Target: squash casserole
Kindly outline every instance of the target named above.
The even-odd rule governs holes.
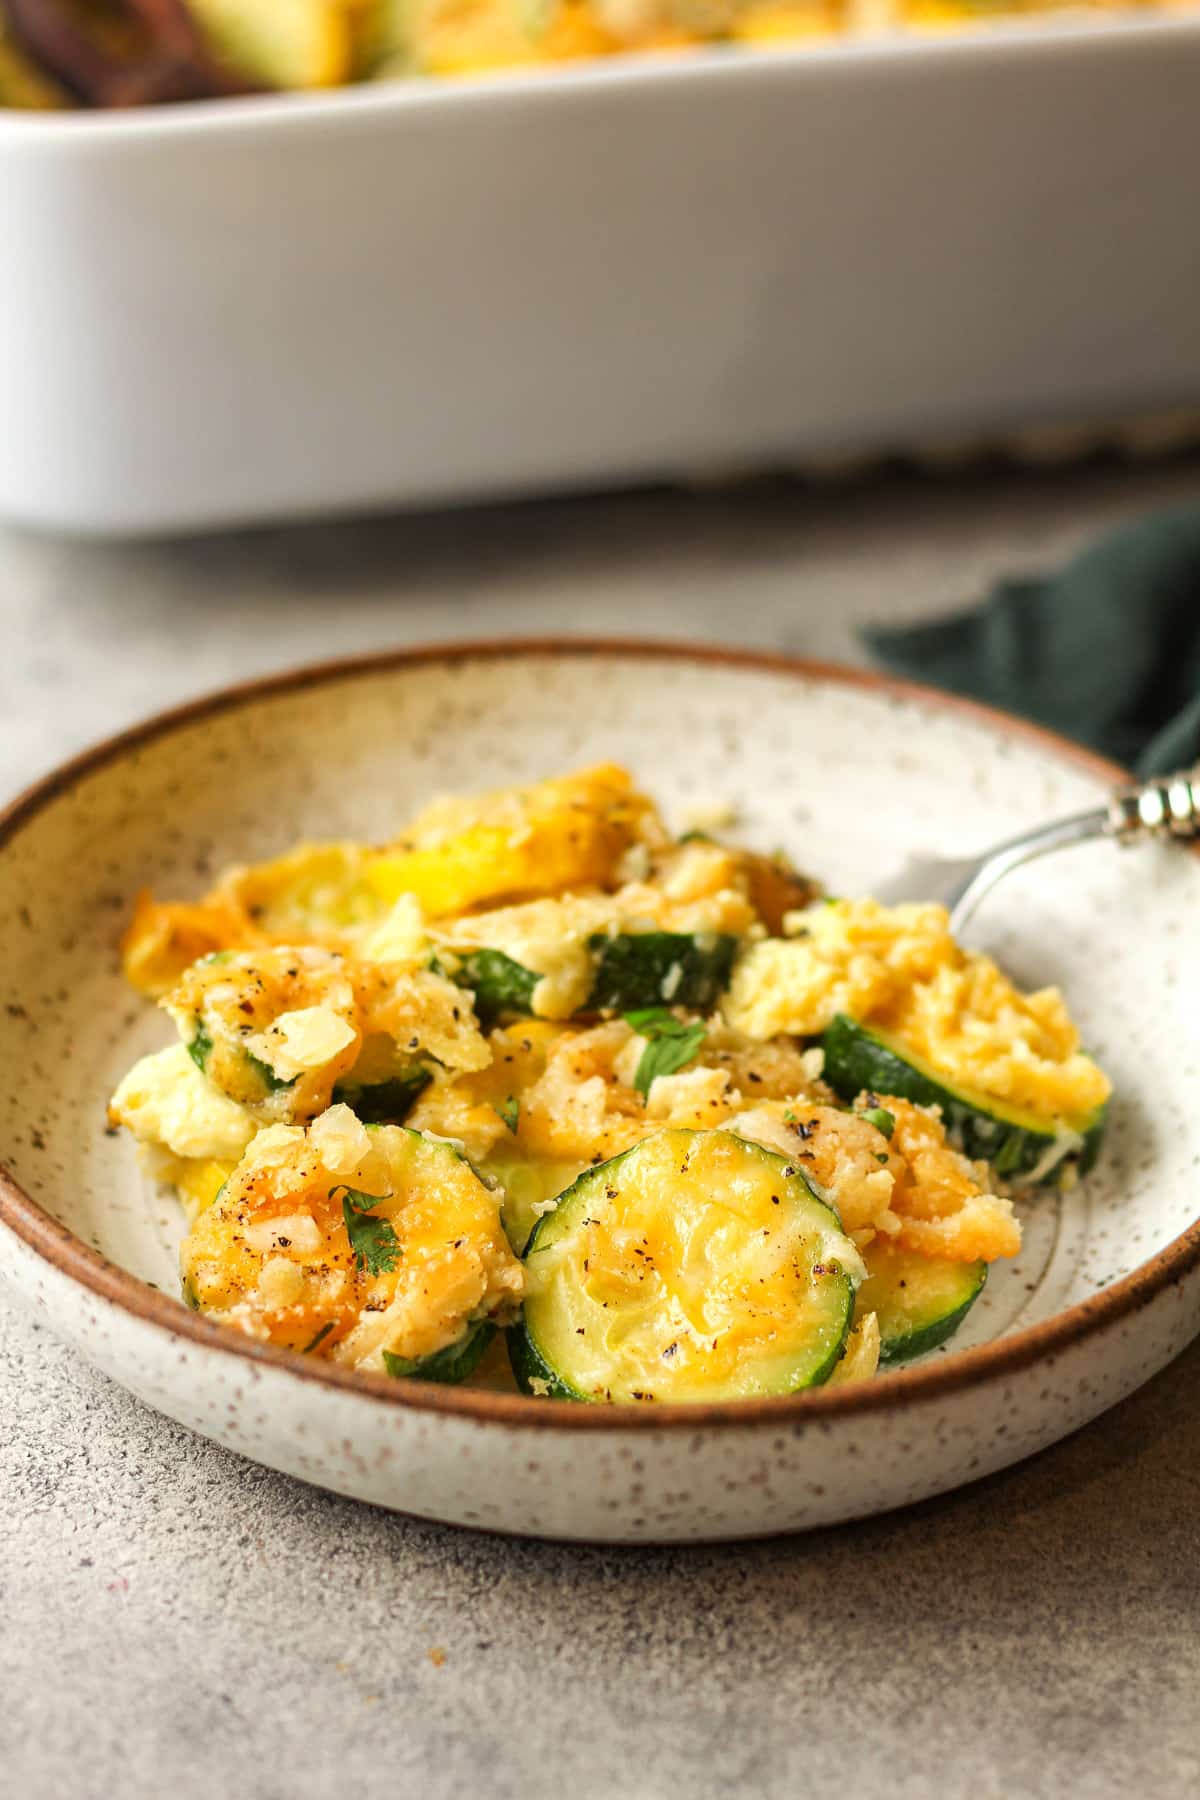
[[[123,947],[126,975],[172,1021],[176,1041],[136,1063],[111,1097],[110,1118],[135,1137],[155,1178],[175,1189],[190,1225],[180,1255],[187,1303],[249,1337],[361,1370],[442,1381],[497,1378],[505,1357],[526,1394],[633,1403],[781,1395],[826,1382],[856,1381],[943,1344],[971,1310],[992,1264],[1022,1246],[1014,1196],[1085,1173],[1099,1150],[1109,1090],[1054,988],[1024,995],[992,961],[955,943],[943,908],[827,896],[786,861],[695,833],[676,835],[623,768],[603,765],[522,788],[435,801],[389,844],[303,843],[276,860],[230,869],[201,900],[138,899]]]

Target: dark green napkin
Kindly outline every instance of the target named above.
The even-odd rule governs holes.
[[[1164,774],[1200,760],[1200,504],[1166,510],[1115,530],[1053,575],[1003,582],[980,607],[957,616],[912,628],[868,628],[863,635],[880,662],[895,672],[1010,710],[1076,739],[1144,775]]]

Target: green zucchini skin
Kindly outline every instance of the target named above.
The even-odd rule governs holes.
[[[700,1012],[710,1011],[728,986],[739,939],[729,934],[691,934],[660,931],[595,935],[588,942],[596,957],[596,976],[588,1002],[589,1010],[621,1012],[665,1004]]]
[[[858,1314],[875,1311],[880,1331],[880,1365],[895,1365],[928,1353],[946,1341],[958,1329],[985,1287],[989,1267],[985,1262],[957,1263],[874,1246],[867,1249],[868,1278],[858,1292]]]
[[[460,1384],[474,1372],[495,1337],[495,1326],[490,1320],[479,1320],[470,1325],[462,1338],[424,1359],[405,1359],[385,1351],[383,1356],[386,1372],[393,1377],[418,1379],[446,1384]]]
[[[1035,1169],[1056,1142],[1055,1130],[1006,1117],[1002,1104],[989,1108],[931,1075],[879,1033],[841,1013],[830,1024],[821,1038],[825,1078],[841,1097],[850,1102],[863,1092],[893,1095],[923,1106],[939,1105],[949,1138],[971,1159],[989,1162],[997,1174],[1016,1178]],[[1082,1175],[1094,1166],[1104,1134],[1107,1108],[1102,1106],[1080,1129],[1083,1145],[1071,1160]],[[1056,1163],[1041,1179],[1046,1182],[1057,1181],[1062,1165]]]
[[[542,977],[499,950],[484,948],[462,955],[451,977],[457,985],[469,990],[474,994],[477,1014],[482,1024],[487,1025],[504,1013],[531,1014],[533,994]]]
[[[331,1104],[347,1104],[363,1124],[402,1124],[432,1079],[431,1071],[420,1065],[415,1066],[383,1082],[359,1086],[350,1080],[337,1084],[333,1090]]]
[[[207,1073],[207,1063],[213,1047],[212,1039],[203,1023],[197,1019],[195,1033],[186,1046],[189,1056],[201,1073]]]
[[[298,1077],[285,1079],[277,1075],[273,1069],[266,1062],[247,1051],[243,1053],[247,1062],[261,1082],[266,1094],[283,1091],[294,1086]]]
[[[587,944],[595,959],[595,977],[583,1012],[623,1011],[666,1004],[699,1011],[710,1011],[728,986],[739,939],[729,934],[695,934],[649,931],[592,935]],[[473,993],[480,1021],[488,1025],[504,1014],[530,1015],[533,1011],[533,996],[542,976],[497,949],[478,949],[458,957],[451,979]]]
[[[762,1392],[780,1395],[823,1384],[831,1376],[843,1356],[854,1313],[854,1281],[836,1260],[822,1265],[814,1261],[812,1278],[835,1284],[819,1296],[814,1327],[821,1334],[815,1341],[799,1338],[786,1375],[775,1373]],[[519,1320],[507,1333],[508,1358],[517,1385],[528,1394],[592,1404],[625,1398],[619,1393],[588,1391],[573,1380],[568,1357],[555,1359],[546,1348],[528,1299]],[[580,1224],[586,1226],[600,1196],[611,1196],[624,1180],[624,1167],[658,1140],[648,1139],[600,1165],[586,1169],[564,1193],[553,1211],[540,1217],[525,1249],[524,1262]],[[837,1215],[816,1190],[803,1170],[765,1147],[734,1137],[746,1164],[771,1177],[766,1185],[791,1192],[792,1202],[811,1214],[811,1225],[841,1235]],[[704,1139],[729,1138],[727,1132],[701,1132],[679,1129],[661,1134],[687,1147],[685,1160],[704,1153]],[[704,1392],[701,1378],[698,1386],[681,1394],[632,1391],[633,1400],[682,1399],[703,1402],[713,1396]]]
[[[535,1342],[526,1329],[523,1320],[506,1331],[506,1346],[510,1365],[515,1381],[522,1392],[544,1398],[563,1399],[586,1404],[588,1397],[568,1384],[542,1356]]]
[[[268,1064],[243,1048],[240,1054],[246,1065],[253,1073],[262,1090],[262,1097],[285,1090],[295,1085],[296,1078],[285,1079],[278,1076]],[[208,1075],[208,1062],[214,1047],[212,1038],[204,1024],[198,1020],[193,1036],[186,1046],[189,1055],[201,1072]]]

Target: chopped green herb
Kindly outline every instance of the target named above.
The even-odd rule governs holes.
[[[874,1107],[864,1111],[861,1116],[866,1122],[873,1126],[889,1139],[892,1137],[895,1127],[895,1119],[893,1114],[884,1107]]]
[[[708,1031],[703,1022],[689,1024],[663,1008],[647,1008],[624,1013],[624,1020],[647,1041],[634,1075],[634,1087],[646,1099],[655,1079],[678,1071],[691,1060],[705,1040]]]
[[[678,1035],[693,1028],[666,1007],[649,1007],[623,1012],[624,1021],[640,1034],[648,1038]]]
[[[401,1253],[395,1231],[389,1221],[368,1215],[371,1208],[378,1204],[382,1196],[373,1196],[345,1187],[342,1191],[343,1217],[357,1268],[374,1276],[395,1269]]]
[[[329,1321],[320,1328],[307,1345],[305,1345],[302,1353],[307,1354],[313,1352],[329,1334],[334,1328],[334,1321]]]
[[[187,1047],[189,1056],[203,1073],[206,1069],[207,1061],[213,1047],[212,1039],[203,1023],[198,1019],[195,1032]]]
[[[513,1135],[517,1133],[519,1118],[519,1102],[514,1096],[509,1096],[502,1102],[494,1105],[494,1110]]]
[[[876,1161],[881,1165],[887,1164],[889,1160],[889,1155],[886,1153],[876,1153]]]
[[[349,1206],[355,1214],[364,1215],[369,1213],[371,1209],[390,1196],[382,1195],[373,1195],[344,1186],[335,1186],[330,1192],[330,1198],[340,1191],[343,1197],[343,1207]]]
[[[794,1111],[787,1109],[783,1116],[785,1122],[792,1124],[798,1123],[798,1118]]]

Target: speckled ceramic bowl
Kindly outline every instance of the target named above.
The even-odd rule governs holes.
[[[133,1057],[169,1038],[164,1020],[122,986],[116,941],[136,889],[198,893],[225,862],[271,855],[302,835],[385,837],[433,791],[528,779],[604,757],[626,761],[676,816],[715,797],[733,802],[748,841],[787,848],[841,891],[862,890],[910,849],[979,846],[1094,799],[1120,772],[1062,743],[994,714],[873,678],[776,659],[662,646],[566,643],[431,650],[318,669],[233,691],[156,720],[78,760],[16,802],[0,825],[0,914],[4,946],[0,1048],[0,1271],[8,1288],[81,1353],[158,1409],[252,1458],[342,1492],[432,1518],[518,1533],[617,1541],[709,1539],[795,1530],[874,1512],[930,1495],[1017,1460],[1091,1419],[1160,1368],[1200,1330],[1200,1051],[1194,1025],[1200,860],[1169,848],[1124,854],[1100,843],[1039,864],[1005,884],[981,911],[973,935],[1028,985],[1059,981],[1118,1094],[1101,1169],[1065,1198],[1047,1194],[1026,1210],[1026,1247],[1017,1265],[1000,1267],[952,1348],[871,1384],[763,1402],[621,1410],[357,1376],[294,1354],[256,1347],[187,1311],[177,1297],[175,1207],[146,1188],[129,1141],[105,1134],[104,1100]]]

